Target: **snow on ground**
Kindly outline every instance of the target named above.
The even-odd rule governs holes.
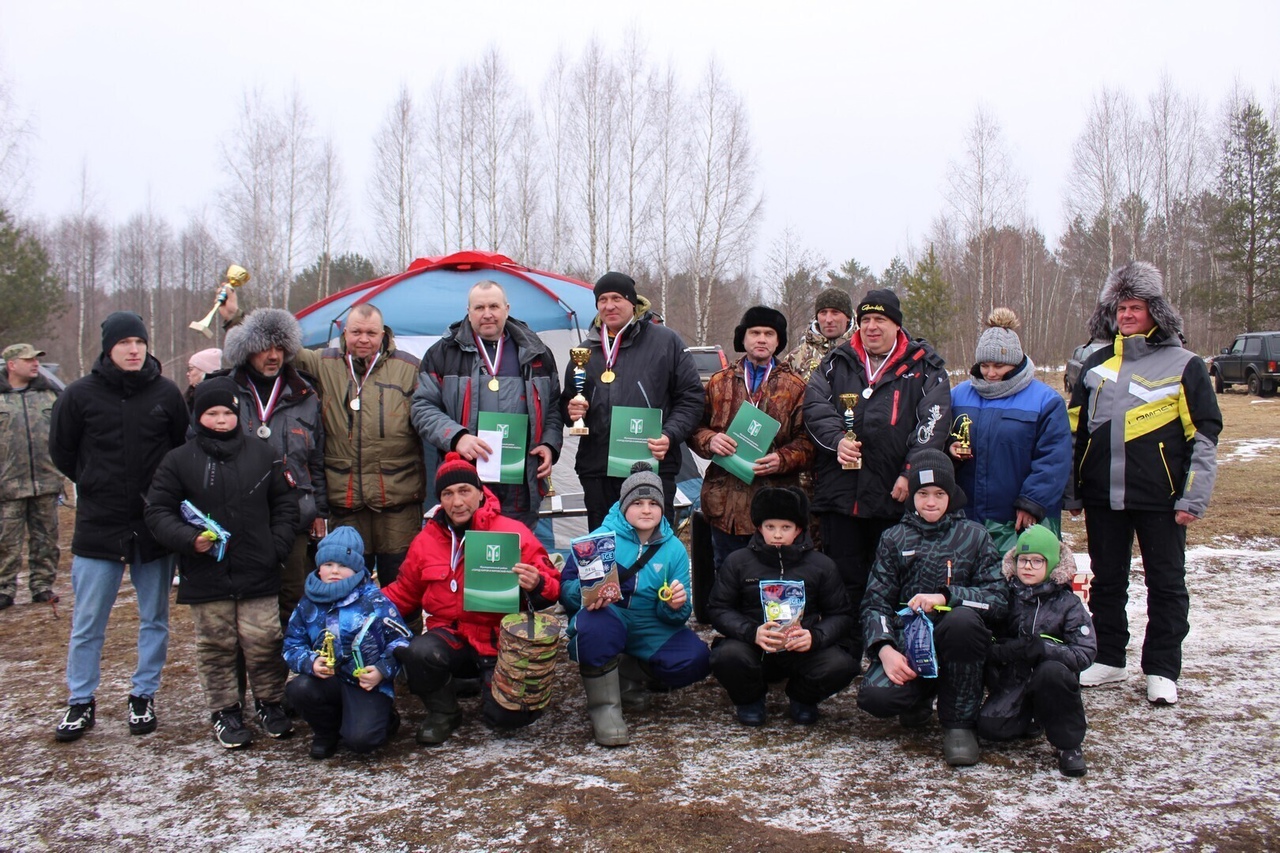
[[[1089,776],[1076,781],[1059,776],[1052,751],[1042,738],[1004,745],[985,744],[980,766],[952,769],[941,761],[939,728],[908,732],[858,711],[851,689],[823,705],[824,719],[810,730],[787,722],[781,691],[770,692],[768,726],[754,731],[735,724],[722,690],[712,681],[656,699],[653,711],[629,714],[634,745],[610,751],[591,744],[581,688],[570,666],[559,668],[556,702],[544,720],[521,732],[500,737],[476,722],[476,700],[464,700],[466,722],[448,745],[419,749],[411,738],[419,711],[411,696],[400,701],[407,727],[381,755],[365,760],[343,753],[329,762],[309,761],[306,734],[228,754],[212,741],[192,665],[192,639],[184,608],[176,608],[171,660],[158,704],[162,727],[152,737],[129,737],[122,708],[132,653],[116,650],[105,665],[98,727],[76,744],[56,744],[51,735],[63,699],[59,655],[65,647],[66,613],[31,650],[7,633],[0,708],[8,732],[0,756],[0,811],[5,817],[4,850],[134,849],[255,851],[292,848],[486,851],[537,847],[579,849],[683,849],[1072,850],[1257,850],[1272,846],[1280,824],[1280,708],[1274,700],[1274,680],[1280,673],[1280,552],[1273,541],[1259,547],[1195,548],[1187,555],[1193,614],[1178,707],[1156,709],[1147,704],[1138,661],[1146,601],[1137,564],[1129,609],[1132,629],[1128,683],[1087,692]],[[127,587],[114,614],[117,621],[132,613],[135,602]],[[33,608],[14,607],[3,619],[37,618]]]
[[[1280,439],[1272,438],[1257,439],[1225,440],[1220,442],[1219,449],[1219,463],[1244,462],[1254,460],[1266,455],[1280,448]]]

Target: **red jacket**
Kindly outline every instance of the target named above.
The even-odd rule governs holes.
[[[504,614],[463,611],[464,573],[461,562],[455,572],[450,565],[451,536],[445,513],[440,509],[412,542],[396,580],[381,591],[407,620],[420,609],[424,612],[425,629],[446,628],[461,636],[482,656],[496,656],[499,626]],[[518,533],[521,538],[521,561],[536,567],[543,578],[540,587],[528,594],[536,610],[552,606],[559,597],[560,581],[544,547],[530,530],[522,524],[499,514],[500,503],[489,489],[485,488],[483,501],[472,518],[468,530]],[[454,580],[457,588],[450,588]]]

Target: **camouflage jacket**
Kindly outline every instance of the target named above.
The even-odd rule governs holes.
[[[708,466],[704,475],[701,496],[702,511],[716,528],[735,535],[750,535],[755,531],[750,512],[752,498],[760,488],[798,485],[799,474],[810,466],[814,457],[814,449],[803,424],[803,408],[806,386],[785,363],[778,362],[763,386],[763,392],[757,405],[781,424],[769,452],[777,452],[780,459],[780,470],[775,476],[757,476],[750,485],[718,465]],[[706,404],[701,422],[688,440],[689,449],[705,458],[713,458],[709,445],[714,435],[727,429],[747,396],[744,378],[744,356],[736,364],[713,375],[705,390]]]
[[[50,418],[57,392],[43,376],[38,376],[21,392],[11,388],[4,373],[0,370],[0,442],[4,452],[0,454],[0,500],[6,501],[59,493],[63,484],[62,476],[53,463],[49,453]]]
[[[784,359],[791,369],[807,382],[812,372],[832,349],[850,340],[856,326],[852,325],[842,336],[832,340],[828,340],[812,326],[805,333],[801,341]]]

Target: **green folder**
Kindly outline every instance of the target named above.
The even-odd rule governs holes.
[[[464,551],[464,586],[463,609],[469,612],[513,613],[519,611],[520,595],[517,576],[512,570],[521,557],[520,536],[516,533],[472,531],[466,533]]]
[[[662,414],[660,409],[653,408],[614,406],[611,413],[611,425],[609,439],[607,476],[624,478],[630,476],[632,466],[637,462],[647,461],[656,473],[659,464],[648,449],[648,440],[661,437]]]
[[[478,415],[478,430],[500,431],[503,436],[500,452],[500,476],[499,483],[512,485],[525,483],[526,457],[528,452],[529,418],[528,414],[514,414],[480,411]]]
[[[757,407],[744,400],[725,432],[738,445],[733,456],[713,456],[712,461],[746,483],[751,485],[755,476],[753,468],[754,463],[767,453],[780,428],[780,423]]]

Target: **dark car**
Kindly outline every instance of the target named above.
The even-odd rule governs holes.
[[[711,376],[730,365],[720,345],[711,346],[689,347],[688,350],[693,358],[702,383],[705,388]]]
[[[1280,331],[1243,333],[1237,337],[1232,345],[1221,350],[1220,354],[1209,360],[1207,365],[1217,393],[1222,393],[1235,384],[1246,384],[1251,395],[1269,397],[1275,394],[1280,378]]]
[[[1077,346],[1067,364],[1064,379],[1064,388],[1069,397],[1075,386],[1078,382],[1083,363],[1090,356],[1099,349],[1108,345],[1111,341],[1101,341],[1096,340]]]

